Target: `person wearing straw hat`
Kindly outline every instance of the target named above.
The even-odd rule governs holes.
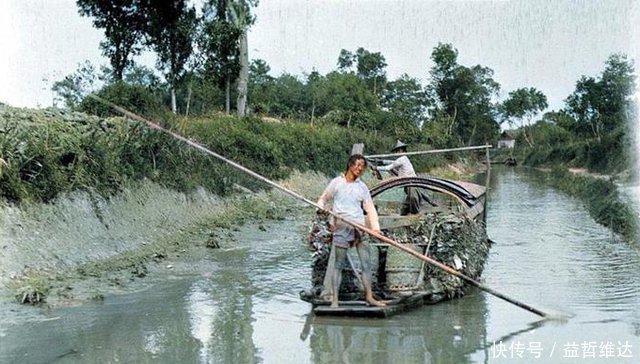
[[[373,168],[379,171],[385,171],[390,173],[398,177],[415,177],[416,175],[415,171],[411,162],[405,154],[394,160],[383,160],[384,166],[378,166]],[[396,144],[391,150],[392,153],[406,153],[408,145],[404,143],[399,140],[398,139]]]
[[[323,210],[331,204],[331,211],[339,216],[356,223],[364,225],[366,212],[371,229],[379,233],[380,229],[377,212],[368,188],[359,178],[365,172],[367,163],[363,155],[354,153],[349,159],[344,174],[333,179],[324,190],[317,203]],[[348,267],[348,248],[355,247],[359,257],[363,272],[361,276],[365,294],[365,299],[368,304],[375,306],[382,306],[386,305],[374,298],[371,285],[371,263],[369,245],[362,239],[359,231],[340,219],[335,219],[330,226],[333,232],[332,245],[333,254],[335,254],[335,263],[331,272],[327,266],[327,276],[331,284],[331,307],[338,307],[338,297],[342,276],[342,269]]]
[[[385,165],[381,166],[373,167],[374,170],[388,172],[397,177],[415,177],[416,175],[413,165],[406,155],[403,155],[392,161],[390,160],[382,160]],[[418,213],[420,202],[420,196],[413,187],[406,187],[405,192],[406,196],[401,214],[404,215],[411,213]],[[391,150],[392,153],[406,153],[408,145],[399,140],[398,139],[396,145]]]

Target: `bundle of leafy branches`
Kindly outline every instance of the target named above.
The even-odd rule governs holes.
[[[389,232],[388,236],[401,244],[409,244],[421,251],[423,246],[426,255],[474,279],[481,275],[490,247],[490,242],[487,237],[484,223],[473,220],[463,213],[441,212],[427,213],[418,223],[411,226]],[[428,264],[424,264],[424,290],[434,295],[450,298],[461,296],[467,287],[463,280]]]
[[[329,217],[325,214],[316,214],[312,220],[308,236],[306,238],[307,247],[312,254],[312,261],[311,265],[312,269],[311,276],[311,281],[313,289],[322,289],[323,282],[329,259],[332,240],[332,234],[329,223]]]
[[[329,223],[329,215],[321,213],[314,216],[311,222],[311,227],[308,235],[306,241],[308,248],[312,253],[311,270],[311,281],[312,287],[309,296],[313,298],[319,297],[323,292],[325,275],[329,262],[331,250],[332,238],[332,234]],[[361,289],[357,282],[357,278],[352,269],[344,269],[342,272],[342,279],[340,287],[340,294],[341,298],[356,299],[360,294]]]

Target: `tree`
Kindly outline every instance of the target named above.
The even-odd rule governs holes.
[[[305,110],[305,87],[302,81],[297,76],[285,73],[275,79],[272,87],[273,91],[273,96],[270,103],[269,109],[270,113],[274,114],[280,117],[297,117],[304,116]]]
[[[61,80],[55,82],[52,87],[52,91],[56,92],[58,99],[64,101],[66,107],[72,109],[77,109],[86,97],[86,96],[110,85],[121,81],[116,81],[111,77],[113,73],[111,69],[105,66],[101,66],[98,72],[95,66],[87,60],[79,64],[75,72],[66,76]],[[153,70],[145,66],[134,65],[127,69],[123,76],[123,82],[131,86],[139,86],[147,89],[150,93],[155,95],[158,99],[162,99],[163,86],[159,77],[155,74]]]
[[[274,78],[269,75],[270,68],[264,60],[256,59],[251,62],[249,69],[249,76],[248,93],[252,102],[254,111],[260,113],[266,113],[270,112],[270,102],[274,95],[273,94]]]
[[[318,102],[320,84],[321,84],[323,77],[314,69],[307,77],[307,84],[306,82],[308,99],[310,100],[311,107],[310,118],[312,125],[315,119],[317,100]]]
[[[147,21],[146,28],[147,44],[154,49],[158,57],[157,65],[159,69],[164,71],[166,79],[170,86],[171,102],[171,110],[177,114],[176,87],[179,78],[185,74],[185,66],[194,49],[192,41],[197,25],[196,8],[187,6],[185,0],[158,1],[146,0],[141,0],[142,4],[141,8],[146,15]]]
[[[219,87],[225,91],[225,110],[228,115],[230,113],[231,83],[236,80],[240,71],[240,50],[238,41],[241,35],[241,31],[232,24],[228,18],[228,0],[210,0],[204,5],[203,14],[203,27],[199,43],[203,53],[205,73],[215,80]]]
[[[371,112],[377,109],[377,102],[375,97],[367,87],[366,82],[354,74],[348,73],[331,72],[323,78],[318,80],[315,86],[317,91],[317,97],[316,110],[319,115],[324,115],[330,112],[338,113],[340,120],[336,123],[348,127],[352,125],[352,121],[355,122],[354,118],[359,118],[365,113]],[[361,122],[360,125],[365,126]]]
[[[104,55],[109,58],[115,80],[122,80],[125,69],[132,64],[132,56],[140,54],[145,22],[144,15],[139,9],[139,4],[137,0],[77,0],[76,3],[79,8],[80,15],[94,18],[93,23],[96,28],[104,29],[106,40],[99,43]]]
[[[224,92],[217,84],[212,82],[210,76],[204,73],[190,70],[178,81],[177,92],[178,99],[182,98],[187,100],[186,104],[185,115],[209,115],[214,112],[224,112],[226,96]]]
[[[163,109],[159,99],[154,95],[150,89],[141,85],[136,85],[128,84],[123,81],[115,81],[96,92],[96,95],[100,97],[135,113],[152,117],[161,117]],[[104,117],[118,116],[120,114],[108,106],[92,98],[86,98],[78,105],[78,109],[83,112]]]
[[[426,117],[427,106],[428,104],[427,96],[422,86],[417,79],[409,77],[407,74],[403,74],[401,77],[388,83],[382,93],[381,102],[381,106],[389,111],[409,120],[413,122],[417,127],[421,126]]]
[[[525,139],[531,147],[534,143],[532,137],[527,134],[527,126],[531,124],[531,120],[540,112],[548,107],[546,95],[531,86],[530,88],[521,88],[509,93],[508,99],[504,101],[501,107],[502,113],[504,117],[511,126],[517,122],[519,127],[523,127],[523,135]]]
[[[565,100],[566,110],[567,114],[571,115],[576,121],[574,132],[584,135],[590,134],[594,137],[600,140],[601,137],[600,110],[598,106],[599,100],[603,98],[601,85],[597,82],[595,78],[583,76],[577,81],[575,91]]]
[[[249,27],[253,24],[255,20],[250,11],[251,7],[257,6],[258,0],[233,0],[228,4],[228,10],[232,23],[239,32],[239,65],[240,67],[238,77],[237,115],[241,117],[245,116],[246,112],[247,98],[247,88],[249,73],[248,43],[247,32]]]
[[[430,72],[431,80],[427,88],[430,102],[433,106],[432,113],[435,117],[433,121],[446,124],[438,130],[445,130],[446,140],[458,144],[466,144],[483,143],[494,139],[500,129],[495,119],[495,107],[492,100],[500,89],[500,85],[492,78],[494,72],[490,68],[479,66],[467,67],[457,64],[458,51],[450,44],[440,44],[434,48],[431,58],[434,64]]]
[[[374,95],[378,96],[378,89],[383,87],[386,80],[386,73],[385,68],[387,65],[384,56],[379,52],[371,52],[361,47],[356,50],[357,75],[366,81],[370,89]]]
[[[571,140],[571,132],[562,126],[567,120],[568,116],[561,112],[555,112],[548,112],[543,115],[541,120],[535,123],[532,128],[532,134],[535,133],[536,137],[536,145],[544,144],[548,147],[554,147],[568,144]]]
[[[371,52],[359,46],[355,53],[342,49],[338,57],[337,65],[340,72],[345,73],[353,73],[353,67],[355,64],[355,74],[360,78],[365,80],[370,90],[377,96],[379,88],[380,90],[386,81],[386,73],[385,68],[387,65],[384,56],[379,52]]]
[[[356,59],[354,54],[349,51],[345,49],[341,49],[338,59],[337,63],[339,72],[349,72],[355,63]]]
[[[82,63],[79,63],[77,70],[73,73],[66,76],[61,80],[54,82],[52,89],[57,95],[57,99],[64,102],[65,107],[72,109],[76,108],[85,96],[98,89],[97,81],[101,78],[97,74],[96,67],[87,60]]]
[[[132,85],[136,85],[145,87],[154,92],[159,91],[163,86],[160,77],[151,69],[145,66],[141,65],[135,65],[126,71],[123,77],[125,82]]]
[[[630,105],[630,97],[635,88],[634,66],[623,54],[612,54],[605,63],[605,68],[599,80],[593,77],[582,76],[576,84],[576,89],[565,101],[565,111],[576,119],[576,132],[580,134],[590,134],[600,142],[605,135],[619,129],[624,128],[628,123],[627,111]]]
[[[554,124],[561,128],[562,128],[570,132],[575,130],[575,126],[576,122],[573,118],[564,111],[560,110],[561,111],[551,111],[544,113],[542,120],[548,123]]]
[[[586,166],[598,170],[608,170],[618,168],[624,164],[626,147],[633,142],[629,139],[628,127],[631,123],[632,95],[635,89],[635,80],[633,63],[623,54],[612,54],[605,63],[605,68],[600,77],[592,77],[582,76],[576,84],[576,89],[565,101],[564,112],[576,121],[571,124],[575,138],[584,142]]]

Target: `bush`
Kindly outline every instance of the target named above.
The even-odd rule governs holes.
[[[172,189],[187,192],[201,186],[215,194],[226,195],[235,183],[253,189],[265,188],[265,184],[217,159],[204,153],[165,133],[121,117],[105,119],[81,113],[54,109],[42,110],[23,110],[0,105],[0,197],[15,202],[29,201],[48,202],[61,193],[79,189],[95,192],[105,196],[118,192],[130,181],[148,179]],[[386,154],[395,143],[395,138],[355,128],[294,122],[273,123],[254,118],[238,118],[219,114],[206,118],[185,118],[165,121],[164,125],[202,144],[213,151],[246,167],[270,179],[285,179],[294,171],[317,171],[333,177],[343,171],[353,144],[364,143],[366,154]],[[424,171],[446,162],[448,156],[430,155],[412,158],[416,170]],[[411,150],[429,149],[428,145],[412,143]]]
[[[106,86],[95,94],[99,97],[122,107],[132,112],[149,117],[163,119],[168,117],[169,113],[165,111],[158,99],[150,89],[140,85],[133,85],[122,82],[117,82]],[[78,106],[78,111],[102,117],[120,116],[122,115],[109,106],[102,103],[90,97],[86,97]]]
[[[226,177],[230,168],[165,134],[142,125],[122,118],[102,119],[75,112],[71,113],[55,109],[45,110],[23,110],[0,106],[0,157],[4,162],[0,177],[0,197],[13,202],[31,201],[48,202],[59,194],[77,189],[97,192],[104,195],[112,194],[121,189],[126,181],[147,178],[177,190],[187,191],[201,185],[217,193],[225,194],[231,183]]]
[[[293,169],[301,171],[312,170],[334,175],[343,169],[353,144],[364,143],[366,154],[385,152],[394,141],[390,138],[377,138],[370,133],[357,129],[348,129],[331,125],[321,126],[304,123],[270,123],[254,118],[239,119],[231,117],[183,120],[178,131],[199,141],[217,153],[228,156],[246,167],[270,178],[286,178]]]
[[[0,179],[0,197],[13,202],[31,201],[48,202],[59,194],[77,189],[91,191],[104,195],[116,193],[129,181],[148,179],[178,191],[190,191],[199,186],[221,195],[227,194],[235,183],[254,189],[262,188],[264,184],[217,159],[203,153],[168,135],[139,123],[122,118],[103,119],[81,113],[58,110],[24,110],[0,105],[0,155],[2,159]],[[176,125],[169,121],[164,124],[175,126],[179,132],[207,146],[212,150],[271,179],[287,178],[294,169],[302,171],[312,170],[334,175],[342,171],[353,143],[365,143],[367,153],[387,152],[394,141],[390,138],[377,138],[373,134],[355,128],[347,129],[334,126],[321,126],[302,123],[270,123],[254,118],[241,119],[227,116],[215,116],[207,119],[180,119]]]

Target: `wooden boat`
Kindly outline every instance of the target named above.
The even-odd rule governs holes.
[[[518,162],[517,161],[513,156],[510,156],[505,159],[504,164],[508,166],[517,166]]]
[[[453,268],[474,279],[480,276],[490,247],[485,228],[486,212],[486,188],[477,184],[426,176],[386,179],[370,189],[378,213],[382,232],[392,239]],[[324,278],[330,254],[330,235],[327,218],[316,217],[308,240],[315,251],[312,266],[312,289],[300,292],[301,299],[311,303],[315,314],[356,317],[387,317],[414,308],[463,295],[468,286],[464,281],[430,266],[417,258],[390,246],[371,240],[372,250],[372,284],[375,296],[388,302],[384,307],[368,306],[361,297],[362,292],[357,276],[359,272],[357,259],[349,259],[353,269],[343,271],[343,278],[339,296],[339,307],[331,308],[327,299]],[[418,198],[409,199],[410,195]]]

